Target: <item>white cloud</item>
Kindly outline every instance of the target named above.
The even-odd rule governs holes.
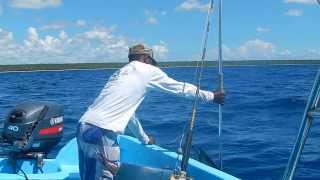
[[[52,30],[62,30],[66,28],[67,27],[67,23],[65,22],[53,22],[48,24],[47,24],[40,27],[39,30],[43,31]]]
[[[310,59],[320,59],[320,48],[318,49],[312,48],[314,49],[307,49],[307,55],[305,56],[310,57]]]
[[[27,31],[28,33],[28,39],[30,39],[32,41],[37,40],[39,38],[38,35],[36,28],[32,27],[29,27]]]
[[[94,27],[93,29],[84,33],[83,34],[86,39],[95,40],[103,41],[109,39],[111,39],[113,35],[112,34],[114,30],[114,28],[113,27],[109,28],[105,27]]]
[[[264,27],[260,27],[260,26],[256,28],[256,31],[261,33],[270,32],[273,30],[270,28]]]
[[[63,39],[68,39],[68,34],[64,31],[60,31],[59,36],[59,38],[65,40]]]
[[[147,9],[145,9],[144,14],[145,12],[146,19],[146,23],[149,24],[153,25],[158,24],[158,20],[155,15],[156,13],[156,11],[151,11]]]
[[[127,62],[128,45],[134,44],[135,41],[117,34],[114,26],[109,27],[99,26],[83,32],[74,34],[69,34],[62,30],[56,36],[39,34],[37,28],[31,27],[27,29],[27,38],[21,42],[15,40],[13,33],[0,28],[0,54],[1,64],[17,64],[40,63],[72,63],[95,62]],[[242,43],[237,47],[232,47],[223,46],[223,57],[227,60],[277,59],[320,59],[320,48],[310,48],[300,52],[291,51],[288,49],[281,49],[271,42],[265,41],[257,38]],[[159,43],[150,45],[153,49],[155,54],[155,58],[159,60],[166,60],[170,52],[168,46],[165,42],[161,41]],[[209,60],[216,59],[217,53],[217,49],[212,49],[208,51]],[[197,54],[197,59],[200,59]]]
[[[31,27],[27,28],[27,38],[21,42],[14,42],[13,33],[0,29],[0,56],[2,60],[1,64],[17,64],[40,63],[64,63],[87,62],[122,62],[127,60],[128,47],[129,41],[127,38],[114,34],[115,27],[104,27],[95,27],[90,30],[83,32],[74,34],[73,36],[68,35],[64,30],[60,31],[57,36],[46,35],[40,36],[37,28]]]
[[[21,42],[15,42],[12,31],[10,32],[0,29],[0,50],[1,64],[12,64],[57,63],[72,63],[95,62],[126,62],[127,60],[128,50],[129,44],[133,44],[134,40],[129,40],[121,35],[117,35],[115,31],[116,30],[115,26],[108,27],[102,26],[97,26],[87,31],[71,35],[62,30],[55,36],[49,35],[39,35],[39,29],[30,26],[27,30],[27,38]],[[166,57],[169,51],[166,42],[160,41],[159,43],[151,45],[154,51],[155,57],[160,60]]]
[[[6,31],[0,28],[0,47],[1,45],[3,49],[4,47],[11,44],[14,38],[13,37],[13,33],[11,32]]]
[[[12,32],[9,32],[4,30],[0,28],[0,51],[1,63],[8,64],[8,63],[12,63],[12,58],[19,56],[17,52],[19,51],[19,47],[18,45],[14,43],[14,37]]]
[[[164,58],[166,58],[167,55],[169,51],[165,42],[161,41],[157,44],[152,46],[153,52],[154,50],[154,55],[156,59],[160,59],[160,60]]]
[[[85,24],[87,24],[85,20],[80,19],[76,21],[76,26],[79,27],[83,27],[87,25]]]
[[[149,24],[158,24],[158,21],[155,17],[151,16],[149,17],[148,17],[146,21],[148,25]]]
[[[246,42],[240,46],[238,50],[239,54],[241,57],[249,59],[258,57],[259,58],[266,58],[268,59],[273,56],[273,54],[275,51],[275,47],[272,43],[263,41],[263,40],[258,39],[254,39]]]
[[[145,19],[146,17],[145,23],[148,24],[152,25],[159,24],[159,20],[158,19],[162,17],[160,16],[165,16],[167,15],[167,11],[152,10],[150,9],[144,9]]]
[[[284,13],[284,15],[289,16],[296,16],[296,17],[304,15],[303,14],[303,10],[299,9],[292,9],[288,10],[288,11]]]
[[[227,60],[249,60],[270,59],[274,59],[278,57],[277,49],[275,45],[273,43],[261,40],[256,38],[256,39],[246,41],[239,46],[234,48],[231,48],[225,45],[223,45],[223,58]],[[212,60],[213,59],[217,59],[218,55],[218,53],[217,49],[212,49],[208,51],[208,59]],[[197,58],[199,59],[199,55]]]
[[[127,58],[128,48],[128,40],[122,36],[118,36],[114,35],[114,33],[115,27],[109,27],[111,28],[103,27],[94,27],[93,29],[84,33],[77,35],[79,36],[75,39],[77,43],[78,42],[85,42],[89,48],[89,50],[94,57],[95,55],[95,58],[102,58],[107,59],[113,61],[125,60]]]
[[[291,50],[287,49],[278,48],[275,44],[259,39],[253,39],[242,43],[239,47],[231,48],[223,44],[223,58],[226,60],[277,60],[286,59],[284,60],[297,59],[301,60],[310,59],[315,59],[320,60],[320,48],[312,48],[306,49],[300,52],[292,52]],[[218,53],[217,49],[210,49],[208,52],[209,60],[217,59],[217,53]],[[194,59],[199,59],[198,56]]]
[[[203,12],[207,11],[210,6],[209,3],[205,4],[201,4],[198,0],[186,0],[177,7],[176,10],[181,11],[186,11],[199,10]]]
[[[62,0],[11,0],[10,2],[10,6],[16,8],[34,9],[40,9],[48,7],[58,7],[61,3]]]
[[[167,12],[165,11],[161,11],[161,15],[165,16],[166,14],[167,16]]]
[[[286,49],[280,53],[280,55],[285,56],[290,56],[292,54],[290,50]]]
[[[282,2],[287,3],[294,3],[301,4],[305,4],[309,5],[316,4],[316,1],[318,0],[285,0]]]
[[[62,50],[61,46],[63,45],[62,41],[58,38],[54,38],[54,37],[48,35],[41,39],[38,34],[37,29],[33,27],[29,27],[27,33],[27,38],[28,39],[24,40],[24,47],[23,49],[25,54],[38,56],[42,54],[51,55],[62,53],[63,50]]]

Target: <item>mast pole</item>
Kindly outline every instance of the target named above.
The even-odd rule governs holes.
[[[223,66],[222,47],[222,6],[223,0],[219,0],[219,43],[218,62],[218,66],[219,72],[218,70],[219,86],[219,91],[223,92],[224,90],[224,85],[223,70]],[[222,155],[223,151],[222,134],[222,127],[223,119],[222,112],[223,110],[222,105],[219,104],[219,144],[219,152],[220,170],[224,169],[223,168],[223,164]]]

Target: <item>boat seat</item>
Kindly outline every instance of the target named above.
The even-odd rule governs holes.
[[[122,163],[118,172],[115,178],[115,180],[126,180],[130,179],[131,180],[140,180],[144,179],[149,180],[169,180],[171,175],[173,174],[173,171],[168,169],[164,169],[151,167],[142,166],[131,164]]]

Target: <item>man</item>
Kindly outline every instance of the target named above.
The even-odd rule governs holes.
[[[140,123],[134,114],[136,110],[143,100],[146,94],[151,90],[157,90],[189,98],[195,97],[196,91],[196,87],[188,83],[179,82],[167,76],[161,69],[157,67],[157,63],[153,58],[153,53],[152,49],[145,48],[143,44],[139,44],[129,48],[129,63],[114,73],[109,79],[107,83],[98,96],[82,117],[79,124],[77,135],[77,139],[79,151],[79,161],[80,175],[82,180],[94,179],[110,179],[112,180],[119,167],[120,150],[117,141],[117,135],[122,134],[127,126],[140,141],[144,144],[153,144],[154,140],[145,134]],[[202,101],[209,102],[214,102],[223,104],[224,98],[224,93],[220,92],[212,92],[200,90],[199,96]]]

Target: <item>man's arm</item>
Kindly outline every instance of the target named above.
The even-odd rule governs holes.
[[[150,88],[170,93],[185,97],[191,99],[195,97],[197,87],[189,83],[177,81],[167,76],[163,71],[158,68],[155,68],[154,71],[151,81],[149,82],[149,86]],[[207,102],[213,102],[213,101],[215,97],[214,93],[209,91],[200,90],[199,92],[199,96],[202,101]]]
[[[137,138],[144,144],[149,144],[149,142],[150,140],[148,136],[144,131],[138,119],[134,114],[129,121],[128,126],[129,130],[133,133],[133,135]]]

